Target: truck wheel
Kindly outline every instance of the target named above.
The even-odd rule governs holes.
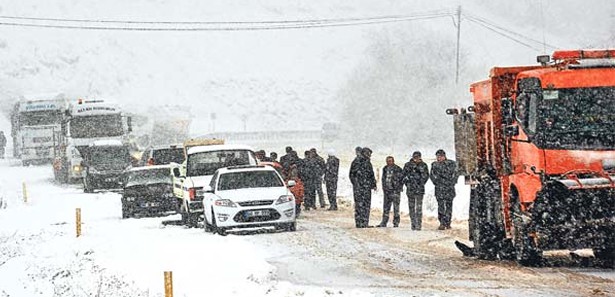
[[[594,257],[599,260],[603,266],[613,268],[615,268],[615,238],[611,237],[608,242],[605,243],[604,246],[598,247],[593,249]]]
[[[518,197],[515,193],[511,193],[511,200],[510,213],[512,221],[513,243],[516,259],[518,263],[524,266],[539,266],[542,261],[542,253],[535,245],[534,241],[529,235],[529,231],[527,227],[527,223],[524,223],[523,221],[520,203]]]
[[[500,191],[494,182],[485,178],[471,193],[471,216],[469,221],[470,227],[469,236],[474,244],[474,254],[480,259],[491,260],[495,260],[500,253],[502,242],[504,238],[504,231],[497,219],[496,212],[501,212],[501,207],[499,207]]]

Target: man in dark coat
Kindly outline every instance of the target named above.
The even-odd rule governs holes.
[[[322,189],[323,177],[326,167],[325,161],[322,157],[318,155],[316,148],[311,148],[310,151],[312,155],[316,162],[315,173],[314,171],[315,184],[315,188],[318,195],[320,207],[325,208],[326,206],[324,197],[324,193]]]
[[[386,227],[389,220],[389,216],[391,205],[393,205],[394,213],[393,223],[394,227],[398,227],[400,220],[400,213],[399,209],[400,201],[400,196],[403,186],[402,180],[403,176],[402,169],[394,163],[394,159],[391,155],[386,158],[386,165],[382,171],[382,187],[384,195],[383,208],[383,215],[382,220],[378,227]]]
[[[326,162],[326,167],[324,177],[327,194],[330,206],[328,210],[337,210],[337,202],[336,197],[338,177],[339,167],[339,159],[333,155],[336,153],[332,150],[329,150],[328,154],[328,158]]]
[[[7,140],[5,136],[3,131],[0,131],[0,159],[4,159],[6,143],[7,143]]]
[[[438,205],[438,217],[440,224],[438,230],[450,229],[450,227],[452,216],[452,210],[453,200],[456,195],[455,190],[455,185],[457,182],[457,166],[455,161],[449,160],[446,157],[444,150],[440,149],[436,153],[437,160],[431,164],[430,178],[435,187],[435,194]]]
[[[364,228],[369,227],[369,218],[371,206],[371,190],[377,189],[377,186],[372,165],[370,161],[372,151],[368,148],[363,148],[361,152],[361,156],[356,159],[351,166],[349,175],[353,188],[355,212],[355,223],[357,228]]]
[[[429,178],[429,172],[427,164],[421,159],[421,152],[416,151],[412,154],[412,158],[405,164],[403,171],[404,178],[403,179],[406,186],[406,194],[408,198],[409,214],[411,221],[411,230],[421,230],[422,226],[422,211],[423,199],[425,191],[425,184]]]
[[[280,158],[280,163],[284,169],[284,171],[288,172],[290,168],[291,163],[293,162],[293,158],[291,152],[293,152],[293,150],[291,146],[287,146],[285,149],[286,154],[281,157]]]

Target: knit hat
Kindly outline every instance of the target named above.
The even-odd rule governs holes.
[[[444,150],[440,149],[436,151],[436,156],[446,156],[446,154]]]

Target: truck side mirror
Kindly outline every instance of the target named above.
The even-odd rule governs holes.
[[[177,168],[173,168],[173,175],[177,178],[181,177],[180,176],[180,172],[179,168],[175,167]]]
[[[503,98],[501,103],[502,121],[504,125],[510,125],[513,123],[514,117],[514,112],[512,104],[512,99],[510,98]]]
[[[507,125],[506,127],[505,125],[505,130],[504,132],[507,137],[510,137],[519,135],[519,129],[518,125]]]
[[[459,114],[459,110],[455,108],[448,108],[450,109],[446,109],[446,114],[449,115],[455,115]]]

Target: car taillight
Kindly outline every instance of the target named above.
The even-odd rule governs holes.
[[[189,199],[191,200],[195,200],[196,196],[196,188],[190,188],[188,189]]]

